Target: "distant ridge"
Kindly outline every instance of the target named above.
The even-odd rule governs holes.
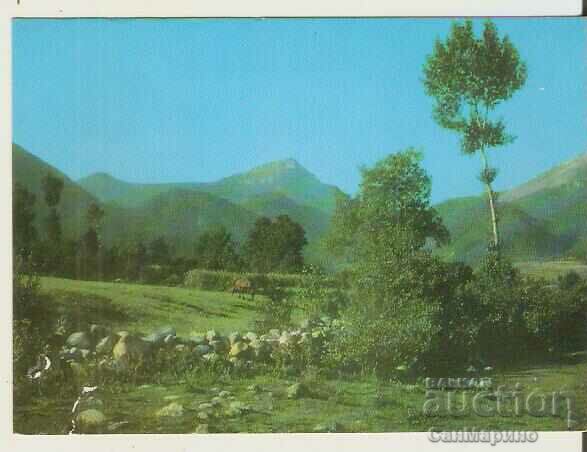
[[[119,238],[148,240],[161,235],[167,237],[180,253],[189,253],[199,234],[209,227],[222,224],[239,240],[243,240],[258,217],[287,214],[304,226],[310,240],[308,248],[314,256],[319,256],[318,242],[328,229],[336,198],[342,192],[334,186],[324,184],[314,175],[293,159],[271,162],[212,183],[136,184],[122,181],[105,173],[96,173],[75,182],[55,168],[15,144],[13,148],[13,183],[20,182],[37,196],[37,222],[40,227],[47,214],[41,190],[41,180],[48,171],[64,178],[65,184],[60,211],[64,220],[64,232],[71,238],[78,239],[86,226],[84,215],[90,202],[100,201],[105,209],[104,238],[111,245]],[[557,166],[520,186],[500,194],[498,207],[504,252],[515,260],[545,260],[587,253],[587,153]],[[489,214],[484,196],[450,199],[436,206],[451,234],[451,243],[434,251],[443,258],[476,263],[485,254],[490,235]]]

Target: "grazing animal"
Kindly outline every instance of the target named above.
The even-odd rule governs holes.
[[[251,296],[251,300],[254,300],[255,290],[254,286],[250,280],[246,278],[238,278],[233,284],[232,290],[232,294],[238,294],[238,298],[245,298],[246,294],[249,294]]]

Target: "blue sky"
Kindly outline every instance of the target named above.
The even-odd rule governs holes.
[[[359,182],[359,165],[370,165],[386,155],[412,145],[424,151],[424,165],[433,179],[433,201],[481,193],[478,158],[460,155],[457,136],[436,126],[431,117],[432,100],[425,96],[422,84],[422,65],[436,38],[447,35],[450,20],[371,19],[353,20],[18,20],[13,21],[13,140],[75,179],[100,170],[132,182],[211,181],[272,160],[293,157],[324,181],[354,193]],[[514,144],[491,152],[492,163],[500,169],[496,186],[500,190],[517,185],[560,162],[586,151],[587,23],[580,19],[497,19],[498,30],[509,35],[527,64],[529,76],[525,87],[498,110],[517,139]]]

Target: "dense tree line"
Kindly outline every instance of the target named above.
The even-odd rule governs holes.
[[[242,246],[234,240],[230,232],[223,226],[215,226],[205,231],[195,238],[192,249],[179,254],[165,237],[159,236],[149,240],[119,241],[109,247],[103,243],[102,224],[106,212],[98,203],[90,203],[85,214],[85,230],[77,240],[63,237],[59,205],[64,184],[62,179],[48,173],[42,180],[43,197],[49,212],[38,231],[35,220],[37,197],[17,182],[13,190],[13,231],[14,255],[30,259],[37,273],[79,279],[120,280],[178,284],[187,270],[198,268],[210,270],[294,273],[301,271],[304,263],[302,251],[307,242],[303,227],[284,214],[275,218],[260,217],[257,221]]]

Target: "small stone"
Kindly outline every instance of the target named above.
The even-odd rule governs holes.
[[[70,347],[74,347],[80,349],[91,349],[92,342],[89,334],[85,332],[75,332],[68,337],[66,341],[66,345]]]
[[[93,428],[98,427],[104,424],[106,420],[105,416],[100,410],[94,409],[88,409],[80,412],[77,418],[78,422],[82,428]]]

